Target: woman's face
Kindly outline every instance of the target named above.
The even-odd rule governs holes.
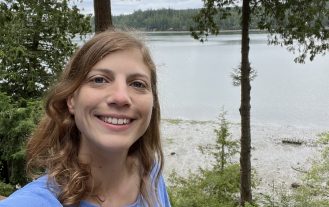
[[[74,115],[76,124],[81,133],[81,140],[80,153],[104,152],[127,151],[131,145],[143,135],[149,124],[152,116],[153,100],[150,70],[143,61],[143,57],[138,49],[129,49],[112,53],[106,56],[93,67],[87,76],[86,80],[76,92],[72,96],[68,98],[67,102],[70,113]]]

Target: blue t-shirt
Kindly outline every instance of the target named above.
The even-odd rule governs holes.
[[[0,202],[0,207],[61,207],[63,206],[59,201],[54,193],[48,188],[47,182],[48,176],[43,176],[28,184],[22,188],[16,191],[11,195],[7,198],[1,201]],[[162,207],[171,207],[163,178],[164,177],[160,176],[158,187],[158,197]],[[136,202],[130,205],[125,207],[143,207],[142,199],[140,195]],[[97,205],[92,204],[86,201],[81,201],[79,207],[97,207]]]

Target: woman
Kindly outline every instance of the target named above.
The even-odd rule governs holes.
[[[102,206],[128,206],[132,207],[149,206],[170,206],[168,196],[162,176],[163,156],[160,140],[159,124],[160,120],[160,110],[157,92],[156,68],[148,50],[142,41],[127,32],[107,31],[96,35],[77,51],[66,67],[60,79],[50,92],[46,100],[45,114],[27,145],[27,168],[30,175],[40,177],[34,181],[16,192],[0,203],[0,206],[48,206],[79,206],[83,207]]]

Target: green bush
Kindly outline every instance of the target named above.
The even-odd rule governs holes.
[[[15,189],[14,186],[10,185],[11,184],[6,184],[2,182],[0,182],[0,195],[7,197],[8,196],[13,192],[14,192]]]
[[[211,169],[202,169],[200,168],[197,174],[191,174],[186,178],[178,176],[175,172],[170,176],[169,183],[170,183],[169,194],[171,201],[173,207],[231,207],[239,205],[239,194],[240,172],[240,168],[238,164],[232,164],[228,161],[233,155],[237,153],[238,142],[229,140],[231,138],[228,130],[229,124],[225,118],[225,112],[222,112],[219,117],[219,128],[214,130],[217,137],[215,146],[213,146],[200,149],[205,149],[215,157],[216,163]]]
[[[233,164],[226,167],[223,171],[218,168],[214,168],[210,170],[200,170],[200,174],[191,174],[186,178],[180,177],[175,174],[172,174],[170,182],[174,184],[169,188],[169,193],[172,204],[173,207],[228,207],[237,206],[238,202],[240,171],[238,164]]]
[[[27,181],[25,170],[25,144],[28,137],[38,122],[42,109],[42,105],[40,100],[28,100],[22,99],[18,101],[13,101],[11,97],[5,94],[0,92],[0,181],[7,183],[24,185]]]

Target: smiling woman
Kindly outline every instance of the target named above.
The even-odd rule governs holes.
[[[74,115],[76,125],[82,133],[81,139],[80,152],[81,156],[87,154],[87,157],[93,157],[94,162],[98,158],[93,156],[102,148],[105,153],[111,153],[120,149],[124,154],[121,156],[125,157],[130,147],[134,143],[144,134],[150,122],[152,113],[153,103],[153,98],[151,84],[151,75],[150,71],[144,62],[141,54],[138,49],[121,50],[108,55],[93,66],[86,79],[87,80],[68,100],[68,106],[70,113]],[[91,152],[94,148],[97,152]],[[100,146],[92,148],[93,145]]]
[[[78,50],[66,67],[59,81],[50,92],[46,100],[45,114],[27,145],[28,169],[32,178],[37,179],[14,193],[6,199],[0,202],[0,207],[7,206],[35,206],[79,206],[83,207],[104,206],[127,206],[131,207],[152,206],[168,207],[170,204],[162,175],[163,157],[159,133],[160,113],[157,91],[156,69],[146,46],[139,39],[128,33],[115,31],[106,31],[95,36]]]

